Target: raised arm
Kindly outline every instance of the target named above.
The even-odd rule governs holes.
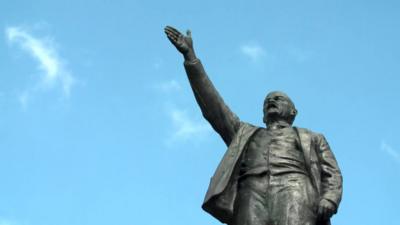
[[[229,109],[208,77],[200,61],[196,56],[194,50],[190,31],[188,31],[186,36],[182,34],[173,27],[167,26],[164,31],[171,42],[183,56],[185,60],[184,64],[186,72],[197,102],[206,120],[209,122],[216,132],[218,132],[223,139],[227,146],[230,144],[240,125],[240,119]]]

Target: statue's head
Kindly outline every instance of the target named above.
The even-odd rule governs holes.
[[[285,93],[278,91],[273,91],[268,94],[265,99],[263,108],[264,116],[263,121],[267,124],[272,121],[276,121],[283,120],[289,123],[290,124],[292,124],[297,114],[297,111],[294,104],[291,100]]]

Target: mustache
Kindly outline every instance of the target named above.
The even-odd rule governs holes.
[[[267,109],[270,108],[275,107],[276,108],[280,107],[275,103],[268,103],[267,108]]]
[[[279,104],[278,104],[274,102],[268,102],[264,108],[268,110],[268,109],[272,108],[276,108],[280,109],[280,108]]]

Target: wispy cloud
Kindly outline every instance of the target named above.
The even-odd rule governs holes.
[[[58,87],[62,88],[63,95],[67,97],[70,95],[71,88],[75,80],[71,73],[66,69],[65,60],[61,58],[56,49],[53,41],[49,38],[40,38],[36,37],[27,30],[22,27],[16,26],[12,26],[5,29],[6,39],[12,44],[16,44],[24,51],[37,61],[39,71],[41,72],[39,82],[39,86],[40,88],[51,89]],[[32,90],[24,92],[26,96],[31,94]],[[34,87],[35,92],[38,88]],[[25,100],[24,104],[28,103]],[[23,97],[27,100],[29,98]]]
[[[174,108],[169,110],[168,115],[172,122],[173,127],[173,131],[168,141],[171,142],[188,140],[194,138],[201,138],[210,133],[212,128],[205,122],[199,120],[195,120],[188,115],[187,111],[178,108]]]
[[[173,79],[172,79],[168,81],[165,81],[156,85],[155,84],[155,88],[163,92],[167,92],[178,91],[182,90],[182,87],[180,83]]]
[[[172,79],[153,85],[154,89],[158,92],[162,94],[162,97],[165,109],[165,117],[169,120],[167,120],[170,125],[165,141],[168,146],[183,142],[192,142],[196,140],[204,140],[207,136],[212,130],[208,123],[207,123],[201,118],[193,113],[189,112],[182,107],[176,105],[178,101],[186,96],[191,98],[191,100],[194,100],[192,96],[183,94],[184,91],[180,83],[176,79]]]
[[[397,162],[400,163],[400,152],[399,152],[393,148],[393,147],[386,143],[387,142],[383,140],[381,143],[381,150],[385,152],[390,156]]]
[[[240,46],[240,49],[243,54],[251,59],[251,60],[256,61],[258,60],[265,55],[265,50],[260,45],[256,44],[245,44]]]

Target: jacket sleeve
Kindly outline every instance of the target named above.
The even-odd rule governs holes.
[[[218,132],[228,147],[231,142],[233,137],[238,130],[240,125],[240,121],[238,117],[233,113],[225,103],[212,83],[208,77],[199,59],[195,60],[190,62],[185,61],[184,65],[191,86],[196,100],[201,110],[204,117],[211,125],[216,132]]]
[[[339,205],[341,200],[342,194],[342,176],[336,160],[334,155],[330,148],[328,143],[325,138],[322,134],[317,134],[315,137],[315,142],[319,155],[318,153],[320,163],[321,173],[321,199],[325,199],[330,201],[336,205],[336,209]]]

